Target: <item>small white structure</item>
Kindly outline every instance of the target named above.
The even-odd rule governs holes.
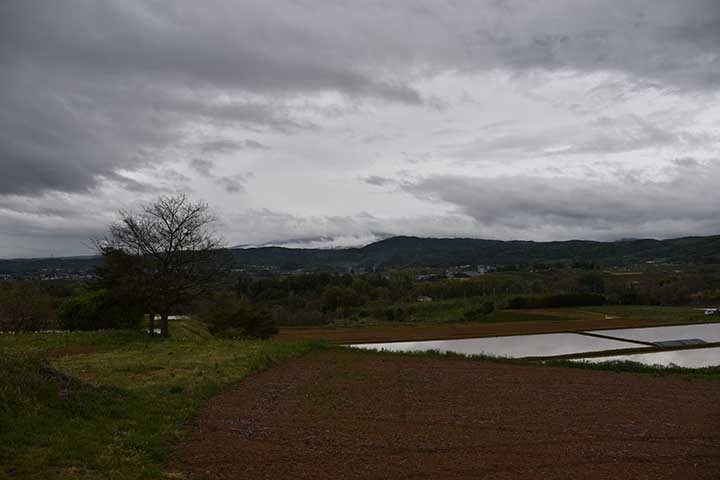
[[[417,301],[423,303],[432,302],[432,297],[426,296],[419,296],[418,298],[417,296]]]
[[[716,308],[708,308],[704,309],[704,314],[709,316],[710,315],[720,315],[720,309]]]

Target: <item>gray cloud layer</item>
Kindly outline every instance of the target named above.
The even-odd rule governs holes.
[[[712,0],[677,1],[637,0],[617,4],[597,1],[572,1],[426,2],[272,2],[143,2],[132,0],[101,2],[74,0],[66,2],[9,0],[0,6],[0,68],[3,72],[0,96],[0,152],[5,172],[0,183],[0,193],[38,193],[48,189],[75,191],[89,189],[100,177],[156,159],[160,149],[178,141],[178,127],[192,118],[202,121],[232,122],[284,129],[303,126],[278,104],[266,100],[222,102],[221,94],[289,95],[330,90],[356,97],[370,96],[398,102],[421,102],[420,95],[409,84],[414,78],[443,71],[508,68],[519,73],[531,68],[621,71],[668,88],[716,89],[720,83],[720,3]]]
[[[685,228],[705,232],[717,231],[714,213],[686,187],[712,189],[684,171],[702,171],[701,177],[718,179],[711,160],[699,165],[677,163],[676,181],[631,183],[629,179],[603,182],[579,178],[533,176],[526,171],[490,180],[459,175],[436,160],[437,155],[468,163],[530,161],[549,152],[560,159],[621,154],[666,147],[710,150],[718,145],[718,136],[692,126],[673,124],[672,116],[649,118],[639,111],[594,113],[599,98],[606,103],[629,102],[646,90],[685,98],[689,112],[704,98],[713,103],[720,88],[720,3],[716,0],[628,0],[620,3],[595,0],[379,1],[263,0],[227,1],[66,0],[7,0],[0,3],[0,197],[5,203],[0,215],[6,232],[18,226],[11,220],[24,212],[20,206],[60,195],[95,195],[105,185],[122,199],[207,181],[227,193],[264,196],[250,187],[248,171],[257,172],[240,161],[262,153],[267,175],[284,172],[296,162],[300,177],[314,162],[321,176],[329,164],[341,172],[361,161],[372,164],[384,148],[414,129],[415,112],[438,111],[452,118],[458,107],[449,100],[456,92],[452,81],[434,90],[427,86],[448,78],[502,71],[510,82],[531,82],[535,72],[620,78],[622,86],[602,81],[576,104],[551,106],[595,117],[573,129],[542,124],[520,132],[507,118],[489,123],[504,133],[491,135],[468,117],[466,128],[476,132],[457,141],[457,130],[435,125],[437,136],[421,149],[396,154],[422,160],[424,179],[399,190],[452,205],[476,222],[480,236],[484,225],[497,226],[496,235],[511,235],[532,224],[540,234],[602,235],[640,225],[650,234],[677,234]],[[369,115],[357,136],[367,148],[362,155],[346,153],[343,135],[357,127],[342,117],[354,111]],[[349,174],[367,188],[394,186],[387,171],[363,171]],[[385,231],[414,230],[403,215],[385,216],[397,219],[397,227],[365,221]],[[158,183],[139,180],[138,171],[159,178]],[[477,110],[505,107],[480,102]],[[396,131],[383,130],[390,118],[395,122]],[[467,234],[469,226],[457,223],[458,231]],[[82,212],[82,202],[74,202],[75,214]],[[177,165],[191,168],[185,178]],[[308,217],[325,218],[309,211]]]
[[[580,234],[600,239],[616,239],[640,234],[653,237],[686,236],[720,232],[720,217],[717,213],[717,207],[720,203],[720,191],[714,187],[720,180],[720,162],[701,164],[693,159],[678,159],[666,172],[665,178],[654,180],[639,180],[631,174],[620,176],[620,180],[604,181],[553,176],[547,177],[507,176],[492,178],[480,178],[449,176],[434,176],[412,183],[402,184],[404,189],[418,196],[449,203],[462,213],[474,219],[481,230],[494,236],[537,239],[572,238]]]

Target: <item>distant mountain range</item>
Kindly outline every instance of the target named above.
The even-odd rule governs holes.
[[[720,236],[690,237],[665,240],[640,239],[609,242],[586,241],[580,240],[549,242],[486,240],[465,238],[445,239],[409,237],[392,237],[358,248],[290,248],[275,246],[228,249],[236,266],[276,267],[282,269],[343,269],[353,267],[373,268],[434,267],[446,267],[460,265],[513,265],[562,262],[592,262],[605,265],[629,265],[646,262],[720,263]],[[0,260],[0,274],[13,275],[48,272],[82,272],[99,263],[98,257],[69,257],[61,258]]]
[[[274,266],[283,268],[342,267],[443,267],[468,264],[509,265],[560,262],[593,262],[602,264],[625,265],[648,261],[704,263],[720,263],[720,236],[692,237],[664,240],[643,239],[608,242],[578,240],[551,242],[484,240],[463,238],[443,239],[409,237],[400,236],[381,240],[359,248],[333,249],[305,249],[273,247],[234,250],[234,256],[240,264]]]

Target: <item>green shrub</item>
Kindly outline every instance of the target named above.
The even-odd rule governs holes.
[[[522,309],[531,308],[531,299],[527,297],[514,297],[509,299],[507,303],[507,308],[512,309]]]
[[[632,291],[622,293],[618,298],[616,302],[622,305],[660,305],[661,303],[659,299],[649,295],[633,291]]]
[[[60,328],[68,330],[129,329],[135,329],[139,328],[143,318],[143,314],[135,309],[122,305],[114,301],[108,290],[99,290],[81,294],[66,300],[60,305],[58,317]]]
[[[256,338],[268,338],[278,332],[278,330],[271,311],[264,307],[236,301],[228,301],[219,303],[216,309],[208,312],[203,317],[211,333],[224,337],[241,338],[251,337]]]
[[[399,307],[395,308],[388,308],[384,310],[385,320],[392,322],[402,322],[406,320],[408,316],[408,312],[402,308]]]
[[[330,317],[324,314],[318,310],[308,309],[290,310],[286,308],[275,308],[273,312],[273,317],[276,323],[281,326],[301,326],[322,325],[328,323]]]
[[[359,306],[365,303],[366,299],[350,287],[330,286],[323,293],[322,299],[323,305],[322,309],[326,312],[330,312],[343,310],[349,307]]]
[[[507,308],[512,309],[546,308],[563,307],[590,306],[600,306],[605,304],[606,300],[605,296],[597,294],[579,293],[561,294],[544,296],[526,297],[514,297],[508,300]]]
[[[35,284],[27,282],[19,282],[15,283],[0,283],[0,331],[33,331],[52,327],[52,300],[50,296]]]
[[[480,307],[475,309],[469,310],[465,312],[464,317],[467,321],[482,320],[488,315],[495,310],[495,306],[493,302],[484,302]]]

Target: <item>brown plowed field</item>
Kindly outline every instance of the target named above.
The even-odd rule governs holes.
[[[427,357],[402,356],[335,349],[314,354],[248,378],[231,390],[213,399],[203,414],[188,427],[188,441],[180,446],[166,468],[173,478],[248,479],[720,479],[720,381],[690,381],[679,378],[536,366],[512,365]]]
[[[586,318],[565,319],[546,321],[521,321],[498,323],[466,323],[421,325],[423,324],[389,326],[385,325],[351,328],[285,328],[273,339],[285,341],[317,339],[335,343],[352,343],[398,341],[408,341],[471,338],[487,336],[517,335],[607,329],[642,327],[679,324],[677,320],[660,319],[646,320],[635,320],[619,318],[608,319],[596,314],[587,314]],[[549,312],[549,310],[534,310],[533,312]]]

